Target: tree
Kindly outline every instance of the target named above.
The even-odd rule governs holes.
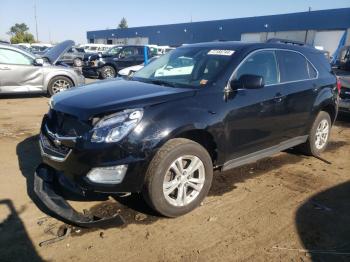
[[[7,33],[12,36],[10,40],[12,44],[23,43],[31,43],[35,42],[34,37],[32,34],[28,32],[29,28],[25,23],[21,23],[21,24],[16,23],[15,25],[11,27],[9,32]]]
[[[12,35],[16,35],[18,33],[24,33],[28,31],[29,30],[28,26],[24,23],[18,24],[17,22],[15,25],[10,28],[9,34]]]
[[[128,27],[127,21],[125,17],[123,17],[120,22],[118,26],[119,29],[129,28]]]
[[[25,43],[31,43],[35,42],[34,37],[31,33],[25,32],[23,33],[17,33],[16,35],[12,36],[10,40],[12,44]]]

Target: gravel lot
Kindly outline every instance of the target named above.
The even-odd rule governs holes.
[[[33,194],[33,172],[40,161],[37,136],[42,116],[48,109],[47,103],[48,98],[39,96],[5,97],[0,99],[0,157],[1,161],[0,182],[0,261],[161,261],[350,261],[350,117],[342,116],[333,129],[329,149],[321,156],[332,163],[330,164],[315,158],[299,155],[292,151],[282,153],[254,164],[235,169],[223,174],[216,174],[210,194],[201,206],[192,213],[176,219],[168,219],[157,216],[147,208],[138,194],[125,198],[110,197],[95,199],[91,202],[71,201],[72,205],[79,210],[90,209],[99,212],[120,212],[127,222],[124,227],[101,230],[75,230],[74,234],[68,238],[48,246],[39,247],[40,242],[54,237],[62,223],[49,217],[36,206],[37,200]]]

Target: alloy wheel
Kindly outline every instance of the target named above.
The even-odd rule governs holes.
[[[112,68],[109,67],[105,67],[103,70],[104,79],[105,78],[114,78],[115,76],[115,74]]]
[[[59,79],[55,81],[52,86],[52,90],[54,94],[55,94],[62,91],[69,89],[71,86],[69,82],[63,79]]]
[[[163,185],[163,193],[167,202],[173,206],[182,207],[187,205],[196,199],[200,193],[202,189],[205,182],[205,168],[203,163],[197,156],[191,155],[186,155],[178,158],[172,163],[168,169],[164,178]]]
[[[321,149],[326,145],[328,139],[330,127],[328,121],[325,119],[323,119],[319,124],[316,130],[315,139],[315,144],[316,148],[320,150]]]

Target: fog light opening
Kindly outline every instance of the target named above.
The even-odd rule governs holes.
[[[97,168],[93,168],[87,175],[87,177],[90,181],[94,183],[107,184],[118,184],[122,182],[126,173],[127,169],[127,165],[120,165],[116,166],[102,167]]]

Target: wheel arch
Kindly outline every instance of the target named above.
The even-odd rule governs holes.
[[[60,70],[62,71],[56,72],[49,72],[46,76],[45,74],[44,83],[44,87],[47,92],[49,84],[53,78],[58,77],[65,77],[72,81],[74,87],[75,86],[77,85],[77,81],[68,73],[64,71]]]
[[[73,84],[74,87],[76,85],[74,80],[68,75],[62,74],[57,74],[59,75],[55,75],[50,78],[47,83],[47,86],[54,78],[59,77],[64,77],[69,79]]]
[[[328,113],[330,116],[332,124],[333,123],[335,122],[337,115],[337,111],[336,106],[330,103],[327,104],[322,106],[319,111],[324,111]]]
[[[186,130],[178,133],[171,138],[185,138],[195,142],[199,144],[205,148],[209,154],[211,158],[214,166],[218,158],[217,145],[215,140],[213,136],[207,130],[201,129],[192,129],[190,130]]]

